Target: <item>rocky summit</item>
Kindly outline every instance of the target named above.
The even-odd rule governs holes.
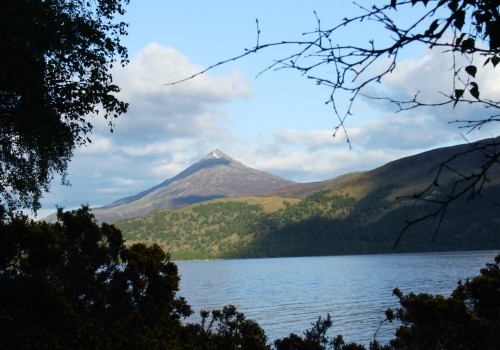
[[[182,206],[218,198],[226,198],[262,195],[266,193],[279,190],[295,183],[294,182],[269,173],[257,170],[246,166],[217,149],[209,153],[197,162],[193,164],[175,176],[153,187],[135,195],[120,199],[100,208],[94,208],[93,212],[99,222],[113,223],[119,220],[146,215],[156,209]]]

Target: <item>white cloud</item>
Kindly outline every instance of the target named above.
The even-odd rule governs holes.
[[[353,147],[365,150],[385,150],[389,149],[398,150],[420,150],[444,145],[456,140],[459,134],[445,122],[436,119],[433,115],[412,113],[411,115],[399,114],[395,114],[380,118],[374,121],[349,127],[348,131]]]
[[[498,100],[500,89],[500,69],[494,69],[491,64],[483,66],[485,58],[476,56],[472,62],[467,62],[464,57],[455,56],[455,62],[450,52],[444,52],[438,48],[424,50],[422,58],[404,60],[400,62],[394,72],[384,78],[384,88],[383,93],[409,100],[418,93],[419,100],[425,103],[437,103],[448,100],[448,96],[452,96],[455,88],[461,88],[470,89],[470,85],[464,86],[463,82],[473,81],[479,84],[482,98]],[[479,104],[460,104],[454,109],[451,104],[441,108],[429,109],[436,117],[446,122],[458,119],[472,119],[484,117],[489,111],[485,111],[483,105]],[[464,70],[465,65],[474,64],[479,68],[475,78],[471,78]],[[462,82],[456,79],[454,87],[454,64],[458,67],[462,67],[458,77]],[[467,91],[464,96],[471,98]]]
[[[497,135],[500,131],[500,126],[491,123],[480,129],[469,133],[468,124],[459,121],[464,121],[486,119],[495,112],[479,103],[475,104],[461,103],[454,108],[452,104],[435,107],[423,107],[395,113],[398,109],[396,105],[383,100],[374,100],[369,98],[357,101],[361,106],[360,110],[366,113],[371,108],[378,117],[367,123],[347,128],[354,143],[359,143],[364,147],[375,147],[396,148],[420,150],[463,142],[463,134],[472,141]],[[418,100],[424,103],[431,104],[446,101],[453,92],[453,56],[449,53],[435,48],[423,50],[421,58],[407,59],[399,62],[393,73],[384,77],[382,84],[370,86],[365,92],[368,96],[390,98],[395,100],[410,101],[418,93]],[[500,70],[494,68],[490,65],[482,67],[484,58],[479,58],[474,62],[478,67],[478,74],[474,80],[479,84],[482,97],[497,99],[500,88]],[[457,66],[467,64],[458,58],[456,62]]]
[[[120,148],[126,155],[134,157],[141,157],[153,155],[163,154],[170,151],[171,147],[167,141],[156,141],[146,144],[128,145],[124,145]]]
[[[177,85],[170,86],[169,84],[189,77],[203,70],[205,68],[189,62],[188,58],[173,48],[163,46],[152,42],[136,55],[125,69],[123,74],[117,76],[118,86],[124,86],[125,97],[145,96],[149,99],[153,96],[174,96],[181,99],[190,99],[195,98],[202,101],[209,101],[218,102],[236,98],[248,97],[250,93],[249,87],[243,76],[235,71],[231,76],[215,77],[208,74],[204,74]]]
[[[269,126],[271,117],[263,115],[252,117],[251,121],[270,136],[257,136],[240,129],[241,136],[233,132],[233,123],[237,123],[226,102],[248,98],[250,94],[250,84],[236,71],[220,77],[205,74],[185,83],[167,88],[164,83],[186,77],[204,68],[193,64],[184,56],[174,49],[151,44],[134,57],[127,68],[114,74],[117,84],[123,87],[122,97],[130,103],[130,112],[117,120],[114,134],[108,134],[107,122],[95,120],[96,127],[92,144],[77,151],[69,169],[70,180],[74,187],[62,188],[54,184],[54,192],[48,195],[44,206],[50,208],[63,203],[68,209],[90,201],[90,205],[104,205],[123,197],[135,194],[174,176],[212,150],[219,148],[230,156],[248,166],[273,173],[295,181],[307,182],[330,179],[347,172],[372,169],[393,160],[435,147],[463,142],[456,124],[448,125],[449,120],[476,115],[486,112],[470,106],[419,109],[396,114],[393,107],[370,99],[358,100],[360,117],[356,114],[347,120],[346,125],[352,148],[347,143],[341,131],[336,138],[332,137],[333,128],[322,127],[287,130],[285,124],[272,131]],[[394,93],[401,97],[412,97],[415,92],[430,86],[438,92],[446,89],[448,76],[447,64],[432,64],[440,56],[435,52],[428,52],[420,59],[401,62],[395,74],[388,78],[379,93]],[[498,72],[481,79],[482,86],[498,93],[500,88]],[[292,118],[307,118],[307,115],[298,115],[294,110],[283,108],[283,113]],[[473,137],[488,137],[495,130],[490,127]],[[291,98],[284,93],[286,101],[280,101],[273,97],[272,104],[285,103]]]
[[[112,177],[111,179],[115,184],[120,185],[128,186],[132,185],[136,182],[134,179],[130,178]]]
[[[78,151],[82,153],[91,154],[95,154],[99,153],[100,154],[110,151],[112,148],[112,140],[108,137],[103,136],[98,134],[95,134],[90,136],[91,142],[80,148]]]
[[[240,160],[245,164],[254,168],[270,172],[295,181],[302,182],[307,182],[331,179],[335,177],[349,172],[358,171],[369,170],[384,164],[395,159],[409,155],[412,152],[397,150],[390,151],[374,150],[361,152],[349,149],[347,145],[344,147],[337,147],[333,149],[326,149],[311,151],[306,148],[290,150],[285,147],[279,150],[274,150],[270,152],[265,152],[264,149],[248,150]]]
[[[204,74],[196,78],[174,86],[166,86],[165,83],[176,81],[191,76],[204,68],[193,64],[183,55],[174,49],[166,47],[154,43],[149,45],[136,55],[128,66],[115,72],[115,80],[119,86],[123,87],[120,97],[130,103],[129,113],[116,121],[115,134],[119,137],[125,137],[129,140],[138,140],[143,143],[146,139],[166,140],[173,137],[209,134],[213,135],[224,131],[223,123],[227,122],[227,116],[220,104],[235,99],[248,98],[250,94],[250,86],[241,74],[235,71],[229,76],[215,77],[209,74]]]

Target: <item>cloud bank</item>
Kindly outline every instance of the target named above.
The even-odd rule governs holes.
[[[205,68],[195,64],[175,49],[152,43],[132,57],[130,64],[114,73],[115,82],[122,88],[121,98],[130,103],[129,113],[115,121],[114,133],[110,133],[106,120],[93,120],[95,127],[91,144],[78,150],[69,168],[69,177],[72,187],[61,187],[55,181],[43,204],[45,210],[53,211],[56,204],[71,208],[81,204],[104,205],[123,197],[135,194],[174,176],[207,153],[217,148],[249,166],[301,182],[325,180],[352,171],[369,170],[392,160],[432,148],[464,142],[457,125],[449,124],[453,119],[484,116],[485,110],[472,106],[454,109],[450,107],[421,109],[396,114],[394,106],[368,99],[358,100],[358,113],[346,123],[350,146],[341,133],[333,138],[333,122],[321,129],[287,129],[285,125],[262,136],[251,130],[237,131],[238,117],[234,111],[230,115],[228,105],[236,101],[244,101],[243,108],[252,108],[252,82],[237,70],[217,76],[210,72],[178,85],[170,86],[164,85],[190,76]],[[413,96],[415,92],[432,86],[437,91],[446,91],[449,85],[448,63],[438,51],[428,51],[421,58],[401,62],[394,74],[387,78],[381,90],[370,92],[403,97]],[[305,118],[309,116],[297,115],[290,101],[307,104],[307,96],[287,96],[287,100],[280,101],[273,98],[272,103],[283,104],[283,111],[291,118]],[[481,77],[481,84],[498,95],[500,77],[496,71]],[[498,134],[498,128],[491,127],[468,136],[473,140]],[[258,115],[254,122],[265,128],[269,115]]]

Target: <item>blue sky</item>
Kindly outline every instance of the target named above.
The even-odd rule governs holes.
[[[211,1],[185,1],[143,0],[131,2],[124,20],[129,23],[129,35],[123,40],[129,51],[130,65],[114,71],[115,82],[122,88],[121,98],[130,103],[130,112],[116,121],[114,132],[110,133],[105,121],[95,119],[91,145],[77,150],[68,170],[70,187],[60,185],[58,179],[54,180],[50,193],[45,195],[39,217],[54,211],[56,205],[71,209],[83,204],[100,206],[147,189],[175,175],[216,148],[248,166],[300,182],[325,180],[353,171],[372,169],[393,160],[429,149],[465,142],[457,126],[447,124],[451,120],[483,112],[471,107],[453,110],[449,108],[417,110],[395,114],[395,107],[359,99],[346,126],[352,143],[352,150],[341,136],[331,137],[337,122],[330,106],[324,104],[330,95],[328,90],[290,70],[270,71],[255,77],[276,59],[287,55],[283,48],[270,49],[227,64],[183,84],[168,87],[163,84],[181,79],[222,60],[241,54],[245,48],[251,48],[256,42],[256,18],[259,22],[261,43],[297,39],[317,26],[313,10],[318,13],[324,27],[337,23],[343,18],[359,13],[359,9],[347,1],[265,1],[240,2],[223,0]],[[427,51],[418,47],[404,53],[396,71],[381,84],[373,87],[371,92],[411,96],[421,89],[432,100],[439,92],[450,90],[450,59],[437,50]],[[383,33],[369,23],[345,31],[340,40],[365,43],[376,37],[384,41]],[[498,72],[490,72],[478,78],[497,97],[500,88]],[[467,136],[471,141],[499,134],[498,130],[491,127]],[[397,16],[403,23],[412,13],[402,13]],[[346,107],[347,99],[336,101],[342,107]]]

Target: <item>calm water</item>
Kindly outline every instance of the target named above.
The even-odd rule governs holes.
[[[458,280],[477,275],[482,267],[493,261],[496,251],[471,252],[405,254],[259,259],[182,262],[177,263],[181,277],[180,296],[184,296],[197,315],[202,310],[220,309],[226,305],[233,304],[250,319],[256,320],[264,329],[270,340],[286,336],[292,332],[300,334],[321,316],[332,315],[334,323],[330,336],[342,334],[345,340],[368,344],[384,316],[384,311],[389,307],[396,308],[398,304],[391,291],[398,286],[404,293],[415,292],[449,295],[455,287]],[[377,337],[378,341],[385,342],[392,337],[395,326],[387,325],[382,327]]]

